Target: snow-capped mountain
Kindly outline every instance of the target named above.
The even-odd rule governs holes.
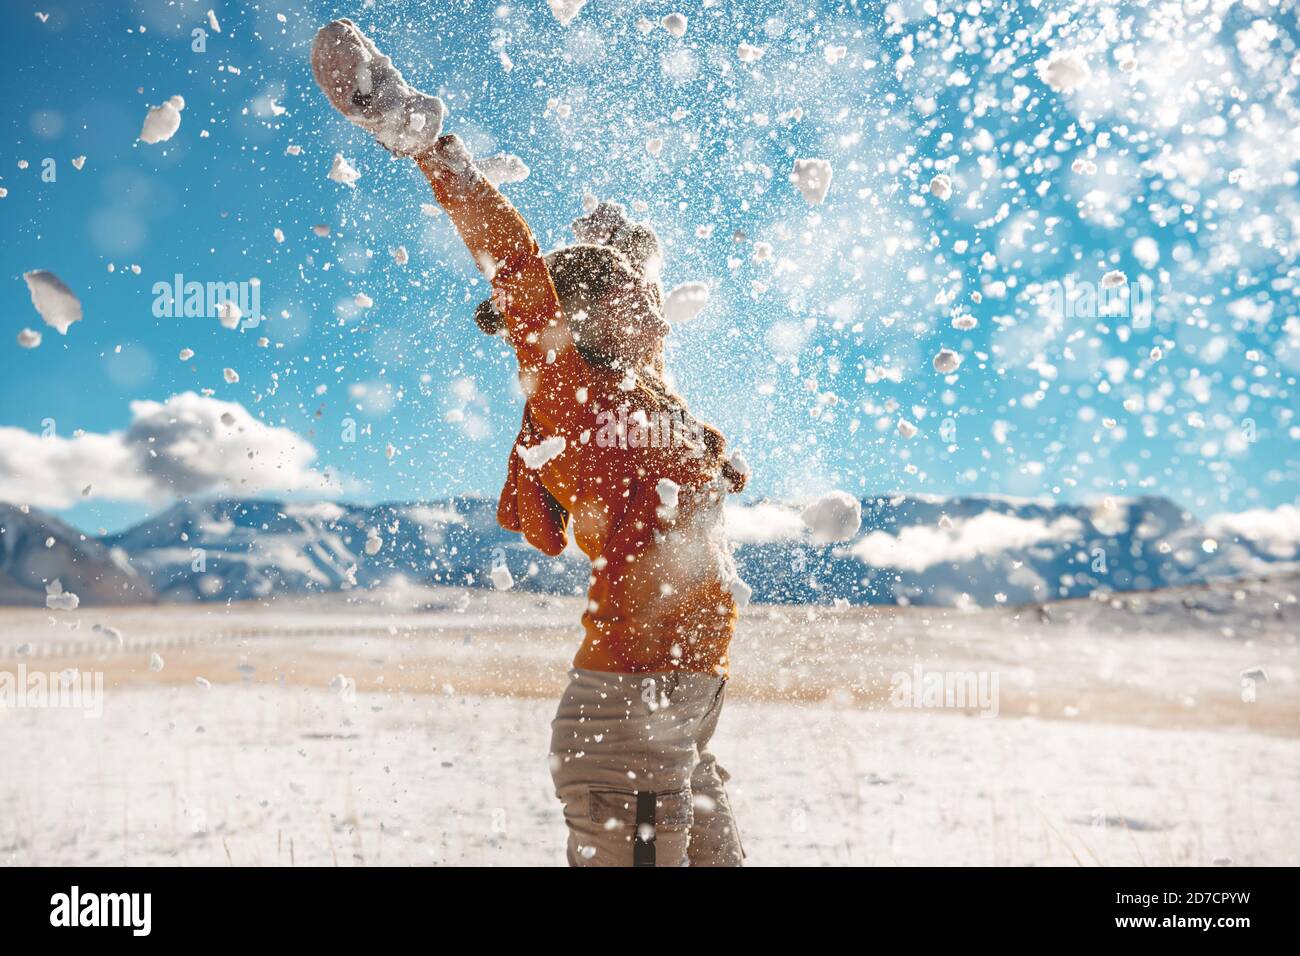
[[[1275,511],[1219,516],[1202,524],[1164,498],[1108,499],[1099,505],[1078,505],[985,496],[951,498],[899,495],[863,499],[863,527],[852,540],[836,545],[814,545],[796,506],[774,503],[730,506],[727,518],[741,575],[754,588],[754,601],[782,603],[995,604],[1019,604],[1082,596],[1097,590],[1137,590],[1286,571],[1300,567],[1300,510],[1288,505]],[[460,497],[440,502],[361,505],[224,499],[178,504],[136,527],[102,540],[105,546],[121,550],[165,599],[235,600],[371,586],[399,581],[419,584],[491,587],[491,568],[504,563],[518,588],[549,593],[583,593],[588,562],[573,546],[557,559],[545,557],[496,524],[493,500]]]
[[[0,604],[45,606],[48,591],[56,579],[63,594],[75,594],[78,601],[90,604],[142,603],[155,600],[156,596],[149,581],[138,573],[124,552],[87,537],[62,521],[34,509],[25,510],[0,502]]]
[[[949,497],[896,495],[863,499],[861,532],[848,543],[829,547],[809,546],[796,510],[768,504],[733,512],[730,523],[742,576],[755,586],[755,599],[789,603],[826,602],[840,597],[854,603],[962,605],[1020,604],[1083,596],[1098,590],[1127,591],[1265,574],[1297,567],[1300,511],[1290,506],[1274,512],[1219,516],[1203,524],[1165,498],[1108,499],[1092,506],[990,496]],[[1280,535],[1265,531],[1276,526],[1290,522]]]
[[[415,584],[485,586],[492,566],[505,563],[521,587],[551,593],[571,593],[576,586],[585,586],[587,562],[574,552],[558,560],[545,557],[496,524],[496,503],[483,498],[463,497],[442,502],[398,503],[364,506],[326,502],[302,503],[255,499],[225,499],[179,503],[151,519],[103,540],[130,553],[133,564],[150,577],[161,595],[168,598],[234,600],[372,586],[402,579]]]

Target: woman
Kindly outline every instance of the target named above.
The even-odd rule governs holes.
[[[739,865],[743,854],[723,783],[727,776],[706,748],[720,714],[737,609],[749,591],[735,574],[723,525],[722,500],[745,484],[744,463],[727,459],[721,434],[694,419],[664,382],[662,292],[657,281],[659,246],[654,233],[607,203],[573,224],[581,243],[543,256],[526,222],[478,170],[456,136],[437,137],[444,111],[441,101],[410,89],[395,68],[350,21],[338,20],[319,31],[311,53],[315,76],[335,108],[394,152],[415,159],[494,292],[474,316],[484,331],[506,336],[517,354],[526,407],[498,508],[499,522],[550,556],[564,550],[570,530],[592,567],[582,646],[553,724],[551,768],[569,829],[568,858],[571,865]]]

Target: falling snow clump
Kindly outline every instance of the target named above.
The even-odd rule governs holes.
[[[48,609],[56,610],[69,611],[77,609],[80,603],[79,597],[74,593],[65,591],[60,580],[56,578],[46,585],[46,597],[45,604]]]
[[[589,0],[547,0],[550,9],[555,18],[561,25],[566,26],[576,17]]]
[[[331,167],[327,174],[327,178],[333,181],[350,187],[354,187],[361,174],[357,171],[341,153],[335,153]]]
[[[942,348],[936,354],[933,359],[933,366],[936,371],[945,374],[955,372],[962,362],[962,358],[960,354],[948,348]]]
[[[814,543],[825,544],[850,540],[856,535],[861,525],[861,501],[846,492],[837,490],[827,493],[803,509],[801,516],[803,523],[811,530]]]
[[[1070,93],[1084,85],[1092,75],[1083,52],[1076,50],[1056,50],[1038,66],[1040,78],[1056,92]]]
[[[818,205],[823,202],[830,186],[832,174],[831,163],[822,159],[796,159],[790,179],[809,204]]]
[[[707,305],[710,293],[709,286],[703,282],[694,281],[683,283],[675,287],[668,293],[663,306],[664,316],[669,323],[675,324],[695,318]]]
[[[516,449],[525,466],[531,469],[538,469],[561,454],[566,449],[566,440],[563,435],[551,436],[532,446],[517,445]]]
[[[28,286],[33,304],[47,325],[66,335],[69,327],[83,318],[82,305],[78,298],[58,276],[48,270],[37,270],[24,273],[24,279]]]
[[[527,179],[530,173],[530,169],[519,156],[505,153],[496,155],[475,161],[475,165],[484,176],[493,184],[497,186],[521,182]]]
[[[510,590],[513,586],[514,582],[513,577],[508,567],[504,563],[493,565],[490,574],[490,579],[494,588],[499,591],[503,591]]]
[[[178,130],[181,122],[181,112],[185,107],[185,100],[178,95],[171,97],[164,103],[149,110],[143,125],[139,138],[144,144],[154,144],[171,139]]]

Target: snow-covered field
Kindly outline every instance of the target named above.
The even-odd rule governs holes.
[[[730,787],[750,864],[1293,864],[1300,860],[1300,697],[1297,693],[1297,581],[1292,578],[1014,610],[752,607],[741,622],[729,699],[714,749],[733,775]],[[12,864],[431,864],[556,865],[563,863],[563,826],[546,765],[549,721],[576,643],[578,603],[533,595],[446,589],[256,605],[0,611],[0,671],[103,673],[103,716],[55,708],[0,707],[0,861]],[[996,707],[901,707],[890,680],[922,673],[969,673],[997,681]],[[1244,701],[1242,672],[1257,669],[1253,702]]]

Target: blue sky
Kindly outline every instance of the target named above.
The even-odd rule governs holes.
[[[132,425],[132,404],[204,389],[301,443],[354,500],[414,499],[498,489],[522,407],[509,354],[475,330],[470,313],[487,290],[444,218],[421,211],[432,198],[414,166],[390,157],[330,111],[311,80],[306,56],[314,29],[333,16],[352,15],[418,86],[447,100],[448,123],[480,155],[513,151],[532,168],[528,181],[504,187],[549,247],[565,243],[586,193],[638,205],[666,243],[665,285],[699,279],[712,285],[709,307],[670,336],[669,362],[681,391],[743,451],[756,472],[748,497],[801,498],[838,487],[854,492],[999,493],[1081,500],[1110,495],[1165,494],[1201,516],[1296,501],[1300,205],[1295,12],[1237,7],[1219,25],[1197,20],[1176,4],[855,4],[770,2],[660,5],[592,0],[566,28],[537,0],[514,3],[69,3],[8,4],[1,41],[12,78],[0,115],[9,151],[1,166],[5,322],[0,431],[114,434]],[[261,327],[230,332],[213,319],[155,317],[153,285],[178,274],[196,282],[260,280]],[[89,496],[42,502],[84,528],[117,528],[167,503],[166,489],[138,495],[101,480]],[[1097,288],[1111,272],[1150,292],[1151,322],[1059,307],[1059,284]],[[29,269],[51,269],[80,297],[86,317],[64,336],[41,324],[21,277]],[[795,158],[825,158],[835,171],[825,203],[810,206],[788,180]],[[175,137],[151,146],[137,140],[147,110],[176,94],[187,102]],[[42,504],[40,482],[0,446],[1,481]],[[1042,65],[1053,52],[1088,69],[1074,89],[1052,89]],[[335,151],[362,172],[355,189],[325,179]],[[937,373],[931,359],[943,347],[963,356],[954,375]],[[671,37],[657,21],[674,10],[689,18],[685,37]],[[38,349],[14,344],[24,326],[45,333]],[[736,55],[741,41],[764,50],[752,63]],[[411,255],[403,267],[389,253],[400,243]]]

